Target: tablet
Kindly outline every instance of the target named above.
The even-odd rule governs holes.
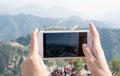
[[[82,44],[85,43],[89,45],[90,45],[90,32],[87,30],[64,30],[60,31],[39,31],[38,40],[39,49],[40,55],[41,55],[43,59],[68,59],[75,58],[84,57],[83,49],[82,48]]]

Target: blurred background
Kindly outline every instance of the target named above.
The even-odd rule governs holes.
[[[20,76],[21,69],[20,68],[22,62],[24,57],[26,56],[29,50],[30,36],[31,33],[36,26],[40,29],[49,30],[71,30],[89,29],[88,24],[89,22],[93,22],[97,28],[100,34],[102,46],[104,50],[106,57],[108,63],[111,70],[115,75],[116,76],[120,76],[120,1],[118,0],[0,0],[0,76]],[[45,63],[50,71],[51,72],[57,71],[65,67],[72,68],[68,66],[72,64],[73,72],[74,73],[81,73],[81,70],[86,69],[84,68],[85,62],[83,59],[79,60],[75,59],[69,60],[70,59],[66,60],[46,60]],[[56,75],[51,75],[54,76]]]

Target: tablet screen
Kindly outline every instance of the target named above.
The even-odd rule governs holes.
[[[44,50],[43,54],[44,58],[56,58],[61,57],[59,58],[68,57],[80,57],[84,56],[83,50],[82,49],[82,45],[83,43],[87,43],[87,32],[67,32],[63,33],[43,33],[43,46],[44,44],[43,50]]]

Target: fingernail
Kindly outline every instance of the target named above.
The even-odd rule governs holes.
[[[87,44],[85,43],[81,46],[83,47],[87,47]]]
[[[36,28],[35,27],[34,32],[37,32],[38,30],[38,28]]]
[[[88,23],[91,25],[93,25],[93,23],[91,22]]]
[[[38,30],[38,28],[33,29],[36,30]]]

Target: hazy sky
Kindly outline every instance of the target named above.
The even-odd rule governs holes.
[[[66,8],[67,8],[78,11],[85,14],[89,16],[94,16],[106,13],[110,12],[108,11],[120,10],[120,0],[0,0],[0,5],[11,6],[22,6],[26,5],[37,4],[44,7],[48,7],[59,6]]]

